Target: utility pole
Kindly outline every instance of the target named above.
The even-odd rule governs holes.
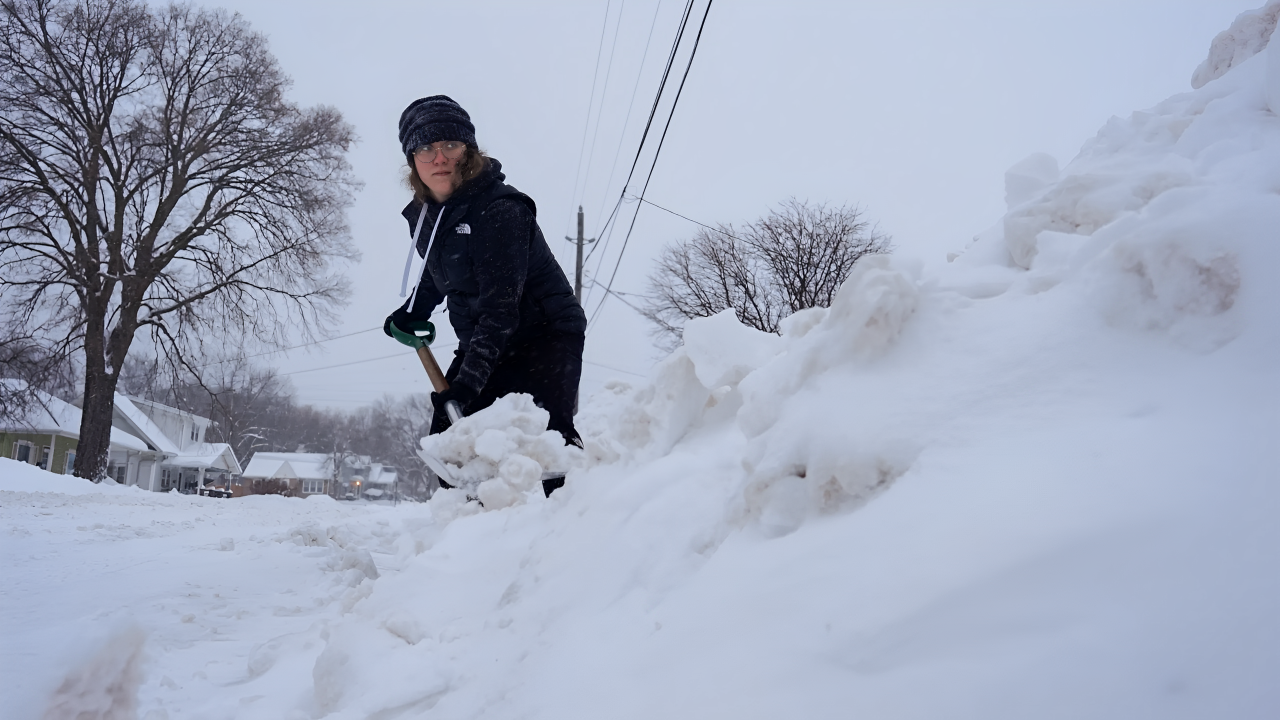
[[[575,242],[577,250],[576,255],[575,297],[581,304],[582,296],[583,252],[584,244],[595,242],[596,239],[588,239],[584,238],[584,215],[582,206],[580,204],[577,215],[577,238],[566,237],[566,241]]]

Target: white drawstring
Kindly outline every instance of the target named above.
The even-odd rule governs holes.
[[[415,253],[417,239],[426,215],[427,207],[424,202],[412,236],[404,268],[401,287],[399,297],[405,297],[407,292],[407,285],[412,263],[412,259]]]
[[[426,257],[434,241],[438,227],[446,209],[446,207],[442,205],[433,226],[433,228],[427,244],[427,251],[424,255],[424,273],[425,269]],[[412,312],[416,299],[416,294],[419,287],[422,273],[419,273],[419,279],[415,283],[408,305],[408,311]],[[415,247],[416,243],[417,230],[420,230],[426,207],[424,202],[424,208],[419,220],[418,226],[415,231]],[[410,259],[412,258],[413,248],[411,248],[410,255]]]

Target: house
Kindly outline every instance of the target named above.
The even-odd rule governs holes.
[[[329,494],[333,486],[334,472],[333,456],[326,453],[257,452],[251,458],[241,477],[241,483],[232,486],[234,496],[257,494],[277,494],[300,497],[317,494]]]
[[[378,463],[368,464],[364,480],[361,486],[363,489],[362,496],[369,499],[387,499],[393,497],[396,489],[397,475],[397,469]]]
[[[80,409],[35,388],[28,388],[40,402],[20,421],[0,426],[0,456],[30,463],[57,474],[71,474],[77,452],[82,415]],[[110,433],[108,475],[120,482],[126,481],[129,467],[136,467],[141,455],[149,449],[144,441],[120,428],[113,427]],[[21,380],[0,380],[12,386],[16,384],[27,387]]]
[[[116,469],[118,481],[153,491],[163,492],[175,489],[184,493],[196,493],[199,488],[214,485],[230,486],[233,479],[241,473],[241,467],[228,443],[204,443],[205,432],[213,424],[209,419],[159,403],[116,393],[112,422],[114,427],[142,440],[146,446],[127,467]]]

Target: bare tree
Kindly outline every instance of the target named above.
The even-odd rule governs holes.
[[[32,411],[44,406],[42,396],[31,391],[34,386],[55,396],[65,396],[73,381],[68,363],[56,353],[46,348],[30,335],[19,331],[6,332],[0,329],[0,424],[21,426],[32,417]]]
[[[731,225],[697,231],[692,238],[667,246],[659,257],[655,271],[649,277],[650,297],[643,309],[645,316],[657,326],[656,334],[665,345],[678,344],[686,320],[713,315],[731,307],[741,322],[762,331],[778,333],[780,320],[803,308],[828,306],[860,257],[892,251],[891,241],[868,222],[857,208],[813,205],[793,199],[739,231]]]
[[[157,356],[182,364],[211,344],[277,343],[291,326],[307,330],[328,320],[347,290],[333,263],[354,258],[344,216],[355,184],[344,156],[354,135],[334,108],[302,109],[284,99],[289,84],[263,40],[237,15],[179,5],[151,6],[140,0],[0,0],[0,298],[9,320],[29,329],[56,352],[83,352],[84,408],[75,475],[98,478],[106,466],[114,390],[136,334],[153,342]]]
[[[421,439],[428,433],[433,411],[429,396],[425,394],[407,394],[400,396],[384,395],[368,407],[357,412],[354,416],[362,431],[356,438],[360,452],[397,467],[401,492],[420,498],[429,497],[437,487],[435,475],[429,470],[418,454]]]

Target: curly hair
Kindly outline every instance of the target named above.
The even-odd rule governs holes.
[[[489,157],[479,148],[472,145],[467,145],[466,153],[457,165],[457,173],[454,179],[454,190],[481,174],[488,167]],[[418,201],[424,203],[433,198],[429,190],[418,175],[413,155],[408,155],[407,160],[407,171],[405,181]]]

